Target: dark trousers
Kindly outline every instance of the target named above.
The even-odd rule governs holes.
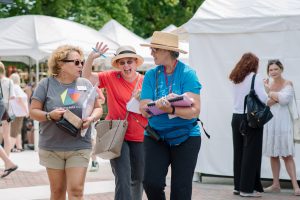
[[[262,150],[263,128],[255,129],[248,127],[247,130],[247,135],[243,136],[239,130],[240,124],[244,116],[243,114],[233,114],[231,125],[232,125],[233,141],[233,153],[234,153],[233,157],[234,163],[234,189],[243,192],[247,193],[251,193],[255,190],[259,192],[263,192],[263,188],[260,179],[261,170]]]
[[[144,184],[144,189],[149,200],[164,200],[166,199],[164,190],[166,185],[166,178],[168,171],[169,164],[171,166],[171,191],[170,200],[191,200],[192,192],[192,182],[194,171],[196,164],[201,144],[201,137],[190,137],[188,140],[177,146],[173,146],[171,147],[163,142],[158,142],[146,136],[144,141],[145,155],[145,170],[144,179],[143,186]]]
[[[115,182],[116,186],[115,191],[115,200],[142,200],[143,188],[142,184],[144,172],[144,148],[142,142],[136,142],[124,141],[121,152],[121,156],[117,158],[110,160],[111,165],[113,173],[115,177]]]

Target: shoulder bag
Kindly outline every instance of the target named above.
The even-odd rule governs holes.
[[[240,126],[240,130],[242,134],[247,134],[247,127],[254,128],[254,129],[258,128],[262,128],[273,116],[272,112],[270,111],[270,107],[268,106],[259,99],[256,93],[254,88],[255,78],[256,74],[254,74],[252,78],[251,86],[249,94],[245,96],[244,101],[244,113],[245,117],[242,122]],[[246,113],[246,109],[247,107],[247,111]]]
[[[103,120],[97,123],[95,127],[97,133],[95,149],[95,154],[100,157],[104,159],[113,159],[118,157],[122,154],[121,153],[122,146],[128,125],[127,119],[130,112],[126,111],[126,116],[124,120],[118,119],[120,120]],[[138,75],[138,79],[133,91],[130,100],[135,92],[140,79],[140,75]]]

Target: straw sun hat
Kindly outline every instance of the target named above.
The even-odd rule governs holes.
[[[114,56],[111,60],[112,67],[113,66],[117,68],[118,68],[117,61],[118,59],[125,58],[136,58],[137,60],[137,67],[138,67],[143,64],[144,60],[140,55],[136,54],[136,50],[131,46],[122,46],[118,48],[116,52],[115,57]]]
[[[179,41],[178,36],[174,34],[165,32],[155,31],[152,36],[151,43],[149,44],[141,44],[141,46],[151,47],[156,48],[163,49],[167,50],[174,51],[186,54],[187,52],[181,49],[179,49],[179,44],[178,46]]]

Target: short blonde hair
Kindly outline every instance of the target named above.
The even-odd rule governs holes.
[[[4,64],[0,61],[0,74],[5,74],[5,70],[6,72]]]
[[[18,73],[13,73],[13,75],[12,73],[10,77],[9,77],[13,82],[15,84],[20,85],[21,82],[20,77]]]
[[[78,47],[70,45],[62,45],[64,46],[60,46],[55,50],[53,52],[49,58],[48,61],[48,71],[49,75],[55,76],[59,75],[59,74],[61,70],[61,61],[67,59],[70,53],[76,51],[80,56],[82,60],[84,56],[82,49]]]

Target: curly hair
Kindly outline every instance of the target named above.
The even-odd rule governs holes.
[[[246,76],[252,72],[257,73],[258,68],[259,58],[254,54],[250,52],[244,54],[243,55],[235,67],[231,72],[229,76],[229,79],[235,84],[241,83],[245,78]]]
[[[66,60],[71,52],[78,52],[82,60],[84,56],[84,55],[82,50],[78,47],[70,45],[61,45],[63,46],[59,46],[56,50],[55,49],[49,58],[48,61],[48,71],[49,75],[55,76],[59,75],[59,74],[61,70],[61,62],[62,60]]]

